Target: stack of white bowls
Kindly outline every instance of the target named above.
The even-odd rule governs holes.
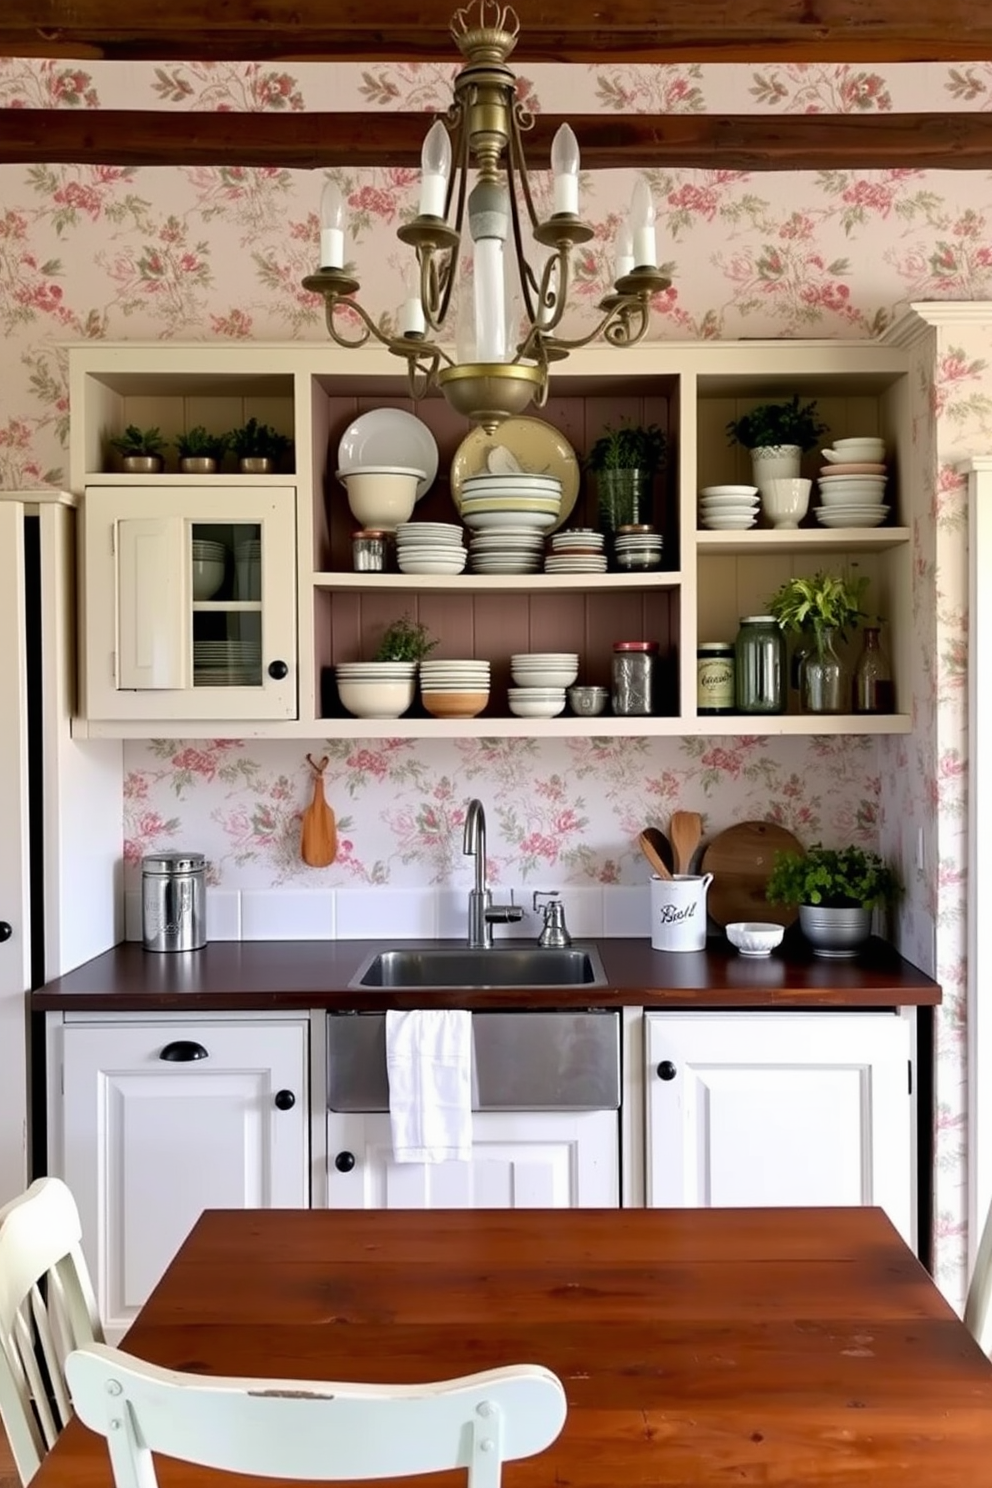
[[[519,653],[511,656],[511,673],[515,686],[508,689],[508,701],[511,712],[517,716],[531,718],[552,717],[564,711],[567,688],[577,680],[579,656],[575,653]]]
[[[462,542],[463,528],[457,524],[430,522],[400,523],[396,529],[396,545],[397,565],[401,572],[415,574],[460,574],[465,568],[467,554]]]
[[[550,539],[551,551],[545,559],[544,565],[546,573],[582,573],[605,572],[607,567],[604,536],[601,532],[591,529],[570,529],[557,532]]]
[[[822,451],[826,464],[820,469],[818,482],[821,505],[813,509],[818,521],[825,527],[874,527],[884,522],[891,509],[884,501],[887,473],[884,441],[876,436],[855,436],[835,441],[832,447]]]
[[[194,686],[259,686],[261,682],[261,645],[259,641],[229,639],[225,640],[193,640]]]
[[[745,530],[755,525],[760,503],[757,486],[748,485],[726,484],[701,488],[699,503],[701,525],[707,529],[720,531]]]
[[[226,569],[227,547],[221,542],[193,538],[191,545],[193,601],[202,601],[211,599],[223,585]]]
[[[500,526],[527,527],[545,531],[554,526],[560,516],[561,498],[561,481],[555,477],[522,472],[502,474],[484,473],[467,477],[463,480],[460,495],[461,516],[466,525],[476,530]]]
[[[400,661],[338,663],[335,669],[340,701],[344,708],[355,717],[374,719],[399,718],[411,705],[415,696],[417,663]]]
[[[477,716],[487,706],[490,690],[490,664],[487,660],[467,659],[426,659],[420,663],[421,699],[427,712],[438,718],[468,718]]]
[[[541,564],[544,548],[543,534],[533,527],[498,526],[494,527],[481,527],[474,532],[469,544],[469,561],[472,571],[481,574],[516,574],[537,572]]]
[[[239,601],[257,601],[261,599],[261,539],[245,539],[235,544],[236,593]]]

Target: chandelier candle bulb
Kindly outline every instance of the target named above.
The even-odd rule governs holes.
[[[619,280],[634,271],[633,235],[629,221],[625,221],[620,225],[617,235],[615,261],[615,280]]]
[[[630,221],[635,268],[657,268],[657,254],[655,230],[656,209],[650,187],[644,177],[640,177],[636,183],[632,195],[630,209]]]
[[[342,268],[344,261],[344,199],[340,188],[334,180],[328,180],[323,190],[320,211],[320,263],[323,268]]]
[[[405,336],[416,337],[425,335],[426,326],[415,269],[412,265],[405,274],[405,297],[400,314],[400,333]]]
[[[580,159],[578,143],[574,132],[569,125],[563,124],[556,133],[552,144],[551,161],[554,178],[554,214],[577,215],[579,198],[579,169]]]
[[[448,131],[441,121],[437,119],[427,133],[422,150],[422,170],[420,191],[419,214],[443,219],[446,211],[447,191],[451,168],[451,146]]]

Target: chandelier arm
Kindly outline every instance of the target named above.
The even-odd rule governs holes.
[[[508,155],[506,167],[510,204],[510,213],[513,240],[524,307],[528,322],[533,326],[541,305],[541,296],[539,284],[525,251],[517,187],[522,180],[519,168],[519,161],[514,162],[513,137]],[[526,192],[526,187],[521,184],[521,189]]]
[[[601,318],[591,332],[581,338],[569,339],[548,336],[543,338],[549,349],[565,353],[584,347],[601,336],[615,346],[623,347],[636,345],[645,335],[650,323],[650,301],[646,298],[623,297],[618,303],[609,304]]]
[[[540,304],[544,313],[538,328],[546,335],[552,333],[561,322],[568,299],[571,283],[571,250],[569,244],[560,244],[545,261],[540,288]]]

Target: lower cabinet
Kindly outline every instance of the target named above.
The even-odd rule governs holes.
[[[56,1088],[58,1060],[62,1071],[62,1097],[50,1112],[51,1171],[62,1176],[74,1192],[81,1214],[84,1248],[93,1275],[101,1316],[110,1337],[118,1337],[135,1315],[204,1208],[308,1207],[309,1203],[309,1140],[308,1021],[305,1017],[228,1021],[209,1017],[66,1018],[49,1030],[49,1088]]]
[[[895,1013],[703,1013],[697,1014],[646,1014],[646,1202],[652,1206],[692,1207],[725,1206],[879,1205],[915,1251],[915,1178],[911,1023]]]
[[[470,1162],[396,1163],[393,1158],[388,1114],[327,1112],[328,1204],[330,1208],[446,1208],[613,1207],[619,1204],[619,1132],[617,1111],[478,1113],[473,1114],[473,1144]]]

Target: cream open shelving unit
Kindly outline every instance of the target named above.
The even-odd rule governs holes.
[[[553,370],[548,406],[528,412],[558,427],[582,458],[607,422],[658,422],[668,437],[669,466],[655,516],[665,535],[665,570],[649,574],[477,576],[440,577],[352,572],[347,538],[354,524],[334,473],[339,436],[358,414],[385,405],[415,410],[436,436],[440,453],[439,477],[415,515],[454,521],[447,485],[448,464],[468,428],[440,399],[408,402],[402,368],[383,351],[346,352],[324,345],[86,343],[70,350],[71,405],[70,482],[82,505],[80,705],[74,732],[117,737],[237,734],[241,737],[368,737],[872,734],[909,732],[913,514],[926,509],[921,473],[910,456],[909,339],[882,341],[656,342],[622,351],[603,347],[576,352]],[[161,688],[116,702],[109,667],[121,644],[111,523],[147,515],[209,481],[212,511],[236,524],[241,500],[290,488],[295,505],[272,542],[267,607],[292,599],[296,634],[279,646],[289,669],[289,716],[264,716],[263,694],[277,685],[264,676],[261,688]],[[885,616],[900,713],[890,715],[696,716],[696,642],[734,638],[741,614],[761,612],[783,578],[829,565],[868,575],[870,608]],[[876,432],[886,440],[890,473],[887,499],[900,524],[872,529],[718,532],[696,530],[699,486],[751,478],[748,453],[728,443],[725,424],[750,405],[795,394],[816,400],[831,437]],[[368,655],[381,625],[405,611],[425,620],[441,639],[438,655],[487,655],[494,665],[494,688],[489,711],[475,720],[363,720],[327,714],[333,662]],[[511,651],[567,648],[581,653],[580,680],[607,682],[611,641],[640,635],[661,641],[668,712],[654,717],[526,720],[509,715],[503,694]],[[157,424],[170,438],[195,423],[225,430],[253,415],[293,436],[296,468],[271,476],[125,476],[110,468],[108,440],[128,423]],[[585,479],[571,523],[594,518],[595,496]],[[145,626],[154,643],[157,619],[151,611]],[[814,474],[820,458],[811,452],[805,473]],[[188,522],[203,522],[191,501]]]

